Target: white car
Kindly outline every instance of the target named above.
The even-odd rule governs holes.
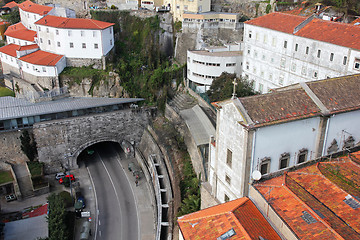
[[[66,176],[66,174],[62,172],[57,173],[55,175],[55,179],[58,180]]]

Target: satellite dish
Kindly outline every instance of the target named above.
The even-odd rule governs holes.
[[[260,180],[262,176],[263,175],[259,172],[261,171],[256,170],[254,172],[253,170],[252,177],[254,180]]]

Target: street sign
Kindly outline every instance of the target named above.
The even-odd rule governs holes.
[[[90,211],[86,212],[81,212],[81,217],[90,217]]]

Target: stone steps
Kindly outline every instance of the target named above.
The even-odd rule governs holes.
[[[186,109],[192,108],[193,107],[197,104],[196,100],[189,95],[190,94],[182,93],[178,93],[169,103],[169,105],[173,107],[175,111],[179,112],[180,111]]]
[[[13,167],[16,177],[20,190],[21,194],[23,199],[28,198],[34,196],[34,191],[33,193],[32,185],[30,177],[30,173],[28,172],[26,167],[25,164],[19,164],[17,165],[13,165]]]

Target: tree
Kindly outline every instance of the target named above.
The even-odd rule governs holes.
[[[36,142],[32,133],[31,135],[28,130],[24,130],[23,129],[22,134],[20,137],[21,145],[21,149],[31,162],[32,161],[35,159],[35,158],[37,154],[37,149]]]
[[[49,211],[47,219],[48,221],[49,240],[61,240],[68,239],[69,237],[69,232],[66,225],[66,218],[67,214],[66,213],[65,206],[63,198],[59,195],[52,193],[48,198],[49,205],[48,206]]]
[[[242,97],[249,96],[257,94],[253,89],[252,87],[252,83],[245,79],[241,78],[236,78],[236,74],[231,74],[224,72],[218,78],[214,79],[211,86],[210,85],[210,90],[207,91],[207,94],[212,102],[225,100],[226,99],[231,98],[233,91],[233,86],[234,88],[233,82],[235,78],[237,83],[236,88],[236,96],[238,97]]]
[[[17,23],[20,22],[20,17],[19,10],[17,9],[13,11],[12,11],[8,14],[2,16],[2,18],[9,22],[12,25]]]

